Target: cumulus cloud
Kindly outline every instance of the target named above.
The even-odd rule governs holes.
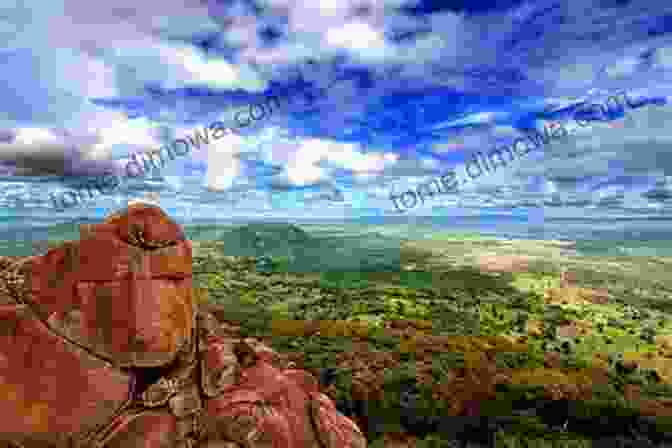
[[[4,66],[0,118],[0,174],[40,193],[31,202],[39,214],[50,207],[48,192],[66,188],[75,177],[113,170],[119,174],[131,153],[150,151],[218,120],[238,132],[171,162],[148,179],[125,183],[116,192],[93,201],[102,208],[162,184],[161,202],[197,215],[215,204],[232,213],[236,207],[269,215],[276,206],[294,216],[304,214],[302,195],[319,211],[343,215],[395,213],[388,191],[410,188],[429,177],[462,165],[472,153],[505,144],[532,128],[553,120],[567,124],[571,136],[465,187],[465,195],[413,211],[418,214],[454,213],[454,207],[547,207],[557,214],[589,210],[669,210],[668,189],[658,178],[672,175],[668,129],[671,61],[664,7],[642,11],[655,3],[607,5],[600,1],[514,3],[508,8],[483,9],[397,0],[304,2],[278,0],[224,2],[175,0],[102,4],[73,0],[4,3],[0,8]],[[588,126],[577,126],[571,119],[576,108],[586,103],[601,103],[619,91],[628,91],[632,99],[653,99],[646,106],[608,113]],[[260,118],[240,125],[252,105]],[[227,196],[239,194],[245,188],[244,206]],[[2,199],[19,194],[11,188]]]

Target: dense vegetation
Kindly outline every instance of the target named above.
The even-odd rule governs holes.
[[[414,434],[417,447],[444,447],[459,440],[491,446],[585,447],[629,443],[636,447],[654,446],[670,435],[672,408],[672,321],[669,316],[668,260],[639,258],[610,260],[585,257],[562,260],[562,265],[550,263],[547,256],[519,271],[487,271],[475,265],[468,254],[486,251],[504,256],[513,243],[474,239],[445,239],[450,250],[437,260],[436,254],[410,245],[402,248],[400,269],[290,273],[287,269],[288,258],[274,257],[260,268],[259,259],[221,256],[221,245],[198,242],[194,264],[201,300],[219,309],[219,318],[239,326],[242,335],[259,337],[320,377],[326,389],[343,412],[357,418],[375,447],[392,436]],[[561,284],[560,269],[571,269],[575,279],[572,284]],[[450,254],[460,252],[461,265]]]

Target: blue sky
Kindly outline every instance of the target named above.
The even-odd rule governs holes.
[[[669,95],[672,69],[672,6],[658,1],[426,1],[336,0],[293,2],[284,0],[206,1],[184,0],[91,2],[75,0],[5,0],[0,7],[0,59],[4,69],[0,81],[0,204],[7,215],[21,217],[99,217],[152,191],[162,207],[184,219],[240,217],[298,219],[398,215],[389,193],[404,191],[463,164],[472,153],[509,143],[524,131],[556,120],[570,129],[570,137],[461,186],[458,195],[436,197],[406,213],[410,215],[449,216],[489,213],[537,216],[637,216],[668,213],[672,204],[672,163]],[[49,197],[106,168],[123,166],[131,153],[152,150],[218,120],[235,127],[234,114],[272,93],[292,95],[296,100],[236,134],[173,161],[144,179],[126,179],[119,190],[58,214]],[[583,101],[600,103],[619,90],[649,104],[580,128],[570,118]],[[298,92],[301,88],[313,95],[310,100]]]

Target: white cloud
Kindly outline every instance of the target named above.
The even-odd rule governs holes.
[[[244,139],[239,136],[231,134],[227,134],[217,141],[217,143],[209,145],[208,149],[207,170],[205,184],[208,189],[215,191],[222,191],[230,189],[234,184],[235,179],[240,175],[240,161],[236,156],[244,143]]]
[[[30,146],[42,143],[53,143],[62,139],[52,131],[53,130],[33,127],[28,127],[26,128],[22,128],[15,130],[15,142],[21,144]]]
[[[355,50],[359,50],[368,49],[375,46],[381,46],[385,45],[383,37],[380,32],[373,30],[370,25],[363,23],[349,23],[338,29],[331,29],[327,31],[326,36],[327,43],[336,46],[346,47]]]

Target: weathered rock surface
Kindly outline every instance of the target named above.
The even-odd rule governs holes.
[[[192,249],[181,228],[157,207],[138,204],[107,219],[103,224],[82,226],[81,239],[49,250],[46,254],[19,260],[1,260],[0,305],[0,442],[29,447],[164,448],[201,447],[364,448],[367,442],[357,426],[338,411],[331,400],[320,392],[318,382],[309,372],[278,367],[275,353],[257,341],[235,338],[209,314],[196,308],[192,290]]]

